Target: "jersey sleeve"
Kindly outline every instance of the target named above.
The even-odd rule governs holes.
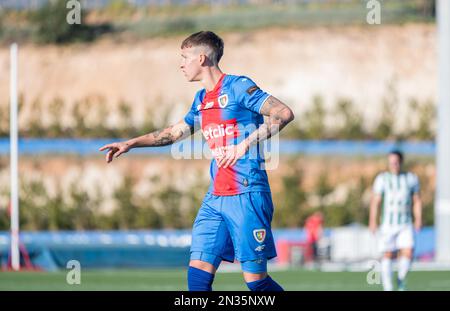
[[[185,114],[184,120],[189,126],[194,127],[195,124],[198,119],[199,111],[198,107],[201,105],[202,97],[202,93],[203,89],[201,91],[197,92],[195,96],[192,104],[190,109],[186,115]]]
[[[242,106],[256,113],[260,114],[260,110],[264,103],[270,95],[259,88],[249,77],[241,76],[233,83],[232,87],[235,99]]]
[[[420,182],[418,176],[414,174],[409,174],[408,182],[412,193],[415,194],[420,192]]]
[[[379,174],[375,179],[373,186],[373,191],[375,194],[382,195],[384,191],[384,179],[382,174]]]

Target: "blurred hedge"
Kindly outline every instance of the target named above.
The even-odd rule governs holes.
[[[170,183],[165,183],[158,179],[152,179],[150,188],[156,191],[138,195],[134,190],[138,181],[126,174],[121,185],[115,189],[113,196],[115,208],[106,213],[98,208],[106,199],[109,204],[113,202],[98,193],[90,196],[85,190],[80,188],[77,179],[71,186],[68,194],[58,189],[51,194],[46,188],[43,181],[39,180],[26,181],[22,175],[20,197],[20,225],[23,230],[80,230],[97,229],[101,230],[120,229],[128,229],[191,228],[193,222],[207,188],[207,181],[199,176],[192,185],[187,185],[180,190]],[[355,222],[367,225],[371,189],[374,176],[366,175],[350,182],[346,181],[342,184],[332,183],[325,167],[311,190],[304,185],[304,174],[296,163],[297,159],[293,157],[284,160],[289,168],[288,173],[281,176],[279,180],[270,182],[282,185],[273,187],[272,195],[275,207],[273,226],[298,228],[303,226],[306,218],[315,211],[323,211],[326,227],[344,226]],[[406,168],[417,172],[421,181],[424,206],[423,213],[423,225],[434,225],[434,191],[430,176],[426,174],[425,163],[408,160]],[[9,230],[9,216],[6,209],[0,209],[0,230]],[[336,194],[343,185],[346,191],[344,197],[336,198]]]

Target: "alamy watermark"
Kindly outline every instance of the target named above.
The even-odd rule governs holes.
[[[379,285],[381,284],[381,280],[380,267],[381,267],[380,262],[376,260],[373,260],[368,263],[370,268],[366,276],[366,281],[368,285]]]
[[[366,22],[371,25],[377,25],[381,24],[381,4],[380,0],[368,0],[366,4],[366,8],[369,10],[366,16]]]
[[[81,265],[79,261],[75,260],[71,260],[67,262],[66,267],[66,268],[70,270],[67,272],[66,279],[67,284],[72,285],[80,285],[81,283]]]
[[[66,16],[66,19],[67,23],[71,25],[76,24],[81,24],[81,4],[79,1],[75,0],[68,0],[66,4],[66,8],[69,10]]]

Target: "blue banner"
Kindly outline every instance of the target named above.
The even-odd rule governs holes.
[[[394,148],[398,148],[408,155],[433,156],[436,148],[435,143],[431,141],[407,141],[403,142],[387,141],[361,141],[339,140],[281,140],[279,146],[281,154],[292,155],[298,154],[317,155],[362,155],[367,156],[382,155],[387,153]],[[19,139],[19,153],[23,155],[56,154],[95,155],[100,155],[98,150],[101,146],[119,140],[117,139],[39,139],[29,138],[29,139]],[[163,146],[165,147],[141,148],[133,149],[130,153],[134,154],[165,155],[169,155],[171,151],[171,146]],[[9,138],[0,138],[0,155],[4,155],[9,154]],[[201,152],[203,145],[203,141],[195,140],[192,144],[193,152]]]

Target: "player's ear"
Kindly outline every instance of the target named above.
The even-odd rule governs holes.
[[[202,66],[206,63],[207,59],[205,54],[201,53],[199,55],[199,62],[200,66]]]

